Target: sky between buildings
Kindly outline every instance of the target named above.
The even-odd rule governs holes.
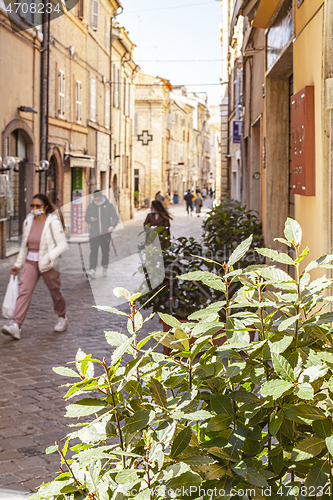
[[[220,84],[221,68],[221,51],[219,27],[221,20],[221,8],[218,0],[139,0],[121,0],[124,10],[122,14],[118,16],[118,20],[127,30],[131,39],[137,46],[134,52],[134,60],[142,69],[146,73],[168,79],[174,85],[186,85],[189,92],[207,92],[210,106],[220,104],[221,88]]]

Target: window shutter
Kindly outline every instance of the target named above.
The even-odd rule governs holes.
[[[108,130],[110,126],[110,91],[108,90],[106,90],[105,95],[105,126]]]
[[[137,136],[138,136],[138,123],[139,119],[138,112],[135,112],[134,119],[134,135]]]
[[[92,17],[91,22],[91,26],[93,30],[98,30],[99,24],[99,0],[92,0],[91,9],[93,10],[91,11]]]
[[[65,111],[65,76],[64,71],[60,70],[59,69],[58,76],[58,113],[60,117],[64,117]]]
[[[117,79],[118,97],[118,104],[117,106],[120,110],[121,108],[121,100],[122,96],[121,81],[121,72],[120,68],[117,68]]]
[[[128,78],[126,78],[125,83],[125,114],[128,118],[130,115],[130,79]]]
[[[81,122],[82,118],[82,86],[81,82],[77,80],[76,83],[76,120],[79,124]]]
[[[91,79],[90,99],[90,117],[91,121],[96,121],[96,81],[95,79]]]
[[[106,48],[110,49],[110,22],[106,21],[106,27],[105,38],[105,42]]]

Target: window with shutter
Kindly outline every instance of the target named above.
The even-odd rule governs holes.
[[[58,73],[58,113],[59,117],[64,118],[65,112],[65,74],[63,70],[59,70]]]
[[[81,123],[82,117],[82,85],[81,81],[77,80],[76,83],[76,121],[77,123]]]
[[[91,79],[90,99],[90,117],[91,121],[96,121],[96,81],[95,79]]]
[[[93,30],[98,30],[99,24],[99,0],[92,0],[91,9],[91,26]]]
[[[106,21],[106,25],[105,38],[105,42],[106,48],[110,49],[110,22]]]
[[[105,126],[108,130],[110,127],[110,91],[108,90],[106,90],[105,95]]]
[[[82,20],[84,16],[84,0],[79,0],[78,7],[78,17]]]
[[[134,119],[134,135],[137,136],[138,134],[138,123],[139,119],[138,112],[135,112]]]

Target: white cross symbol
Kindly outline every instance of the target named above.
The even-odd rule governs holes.
[[[144,130],[141,135],[138,135],[138,141],[142,141],[142,145],[148,146],[149,142],[153,140],[153,136],[148,133],[148,130]]]

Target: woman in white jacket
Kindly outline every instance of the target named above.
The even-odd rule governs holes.
[[[58,320],[54,328],[55,332],[61,332],[66,330],[68,323],[66,315],[66,303],[60,288],[60,272],[54,268],[58,262],[58,258],[68,247],[63,228],[58,216],[54,213],[55,209],[45,194],[36,194],[31,205],[32,210],[25,220],[23,226],[22,242],[18,256],[14,265],[10,270],[11,274],[18,275],[20,269],[23,265],[23,269],[19,283],[19,296],[17,300],[13,321],[2,327],[2,332],[19,341],[21,334],[21,326],[26,316],[34,289],[40,276],[42,276],[52,296],[55,312],[58,316]]]

